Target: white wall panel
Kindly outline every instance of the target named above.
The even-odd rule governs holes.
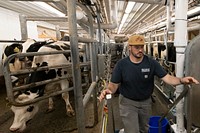
[[[1,19],[0,24],[0,40],[13,40],[15,39],[20,40],[21,38],[20,24],[19,21],[19,14],[15,12],[2,8],[0,8],[0,21]]]
[[[3,8],[0,7],[0,40],[12,40],[16,39],[17,40],[21,40],[21,30],[19,17],[19,13]],[[48,29],[54,29],[55,31],[55,26],[46,22],[39,22],[33,21],[29,21],[27,22],[28,38],[36,39],[34,40],[39,40],[38,35],[38,26],[40,26],[44,27]],[[0,44],[0,76],[2,76],[2,64],[1,66],[2,60],[2,56],[5,46],[9,43],[3,43],[5,42],[1,43]]]
[[[38,40],[38,36],[37,23],[33,21],[28,21],[27,23],[28,37],[29,38],[33,39]]]

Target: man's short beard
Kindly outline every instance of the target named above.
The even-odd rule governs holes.
[[[137,54],[133,54],[131,51],[131,53],[134,57],[138,59],[142,58],[143,57],[138,57]],[[142,52],[142,54],[143,54],[143,53]]]

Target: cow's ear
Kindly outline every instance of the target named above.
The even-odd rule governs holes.
[[[34,108],[34,106],[29,106],[27,109],[28,112],[32,112]]]

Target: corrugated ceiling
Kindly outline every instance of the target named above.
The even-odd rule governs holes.
[[[132,34],[141,30],[142,29],[155,25],[158,21],[165,20],[166,16],[166,8],[164,5],[160,5],[143,3],[136,3],[135,5],[122,28],[122,32],[121,33],[126,35],[128,34]],[[32,2],[22,1],[14,1],[4,0],[0,0],[0,7],[1,7],[20,13],[29,16],[35,16],[54,17],[58,17],[57,15],[42,8]],[[127,1],[117,1],[117,7],[116,5],[117,11],[117,17],[118,27],[120,23],[124,13],[127,3]],[[67,23],[65,22],[61,23],[59,22],[53,24],[59,24],[61,27],[66,27]],[[110,33],[115,34],[117,33],[118,28],[114,29],[112,29]],[[64,10],[66,5],[60,6],[62,8],[61,11],[63,11]],[[100,3],[103,1],[101,0],[92,0]],[[87,6],[87,8],[90,7],[89,9],[94,8],[94,6]],[[193,0],[190,0],[189,3],[193,3]],[[104,0],[105,3],[108,4],[107,0]],[[104,15],[102,19],[106,19]],[[61,0],[62,2],[65,0]],[[108,13],[111,11],[107,11]],[[55,2],[52,3],[55,4]],[[175,9],[171,10],[174,11],[174,10]]]

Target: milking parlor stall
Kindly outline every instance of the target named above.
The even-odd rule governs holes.
[[[25,133],[124,133],[124,128],[119,113],[118,98],[120,91],[106,97],[101,103],[98,99],[99,95],[103,89],[106,89],[111,77],[112,71],[119,60],[129,56],[128,46],[127,42],[130,36],[137,34],[143,35],[145,39],[144,54],[158,61],[165,71],[171,75],[179,77],[192,76],[200,81],[200,60],[198,59],[200,48],[199,24],[200,6],[200,0],[128,0],[31,0],[0,0],[0,66],[0,133],[20,132]],[[200,133],[200,119],[199,115],[200,109],[200,94],[199,85],[192,84],[188,85],[171,86],[165,83],[160,79],[156,77],[154,79],[154,91],[151,97],[152,103],[152,109],[151,118],[160,118],[156,122],[157,126],[153,125],[150,118],[148,125],[149,133]],[[160,121],[165,120],[164,124]]]
[[[94,37],[94,32],[92,16],[90,12],[82,5],[78,3],[79,7],[79,17],[83,17],[82,10],[86,13],[88,13],[88,22],[87,27],[83,25],[87,32],[86,35],[77,32],[76,21],[76,9],[75,11],[76,1],[68,1],[68,17],[51,17],[53,13],[46,17],[31,17],[9,10],[5,8],[1,8],[0,13],[0,17],[4,18],[4,23],[3,30],[7,32],[1,37],[1,56],[2,54],[1,65],[2,86],[1,90],[1,106],[0,133],[16,132],[24,132],[31,133],[41,132],[45,133],[56,132],[92,132],[93,128],[98,124],[100,105],[97,99],[98,94],[102,88],[102,82],[108,78],[110,57],[105,51],[107,51],[109,42],[108,38],[103,31],[97,33],[97,37],[102,36],[103,45],[98,45],[99,43]],[[61,27],[48,23],[48,21],[61,22],[65,24],[65,27]],[[68,21],[68,24],[64,21]]]

